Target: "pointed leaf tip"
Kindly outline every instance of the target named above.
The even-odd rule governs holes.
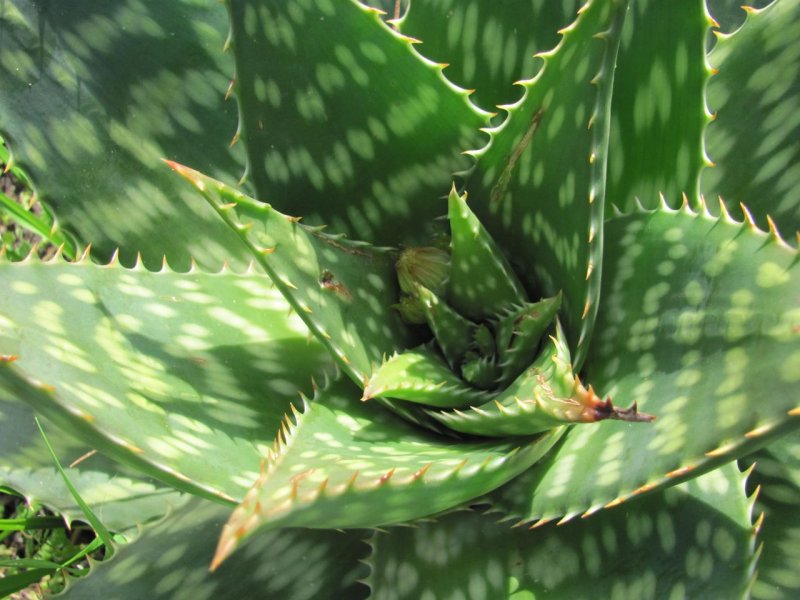
[[[171,169],[189,181],[202,192],[205,188],[205,183],[203,180],[203,176],[197,171],[179,163],[168,159],[162,159]]]

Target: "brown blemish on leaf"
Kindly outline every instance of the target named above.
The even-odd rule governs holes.
[[[506,164],[502,172],[498,181],[492,189],[490,197],[490,205],[494,205],[503,198],[512,176],[514,170],[520,158],[529,145],[538,129],[544,112],[544,108],[540,108],[533,116],[527,130],[518,144],[513,148],[506,161]]]
[[[322,289],[333,293],[344,300],[348,302],[352,300],[352,295],[346,286],[337,280],[332,272],[328,270],[324,270],[320,277],[320,286]]]

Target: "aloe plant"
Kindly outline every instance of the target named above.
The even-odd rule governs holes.
[[[115,481],[109,517],[120,532],[169,512],[66,591],[76,597],[205,597],[258,592],[281,597],[473,598],[584,597],[778,597],[796,592],[797,519],[784,505],[798,494],[798,248],[778,233],[797,231],[800,220],[799,1],[782,0],[737,14],[726,1],[593,0],[578,2],[416,0],[377,8],[351,0],[253,0],[95,3],[10,1],[0,4],[0,123],[8,160],[59,218],[46,224],[50,239],[67,239],[78,260],[0,259],[0,381],[4,452],[0,483],[74,517],[71,498],[43,482],[59,481],[30,431],[33,413],[42,414],[63,461],[93,448],[101,453],[68,470],[90,505],[104,502],[94,483]],[[753,516],[752,461],[762,455],[768,465],[762,517]]]

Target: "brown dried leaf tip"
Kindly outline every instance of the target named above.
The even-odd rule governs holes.
[[[613,405],[610,396],[603,401],[599,400],[592,406],[588,409],[591,413],[595,421],[599,421],[608,419],[625,421],[630,422],[650,422],[657,418],[653,415],[638,412],[638,406],[635,401],[628,409],[621,409]]]

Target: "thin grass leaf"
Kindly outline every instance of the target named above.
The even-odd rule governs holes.
[[[85,502],[78,491],[74,486],[65,470],[63,468],[37,416],[36,421],[37,426],[51,456],[57,468],[69,490],[82,510],[87,520],[103,543],[106,549],[106,556],[110,558],[114,554],[115,550],[111,533],[106,528],[104,524],[100,521],[92,510]]]

